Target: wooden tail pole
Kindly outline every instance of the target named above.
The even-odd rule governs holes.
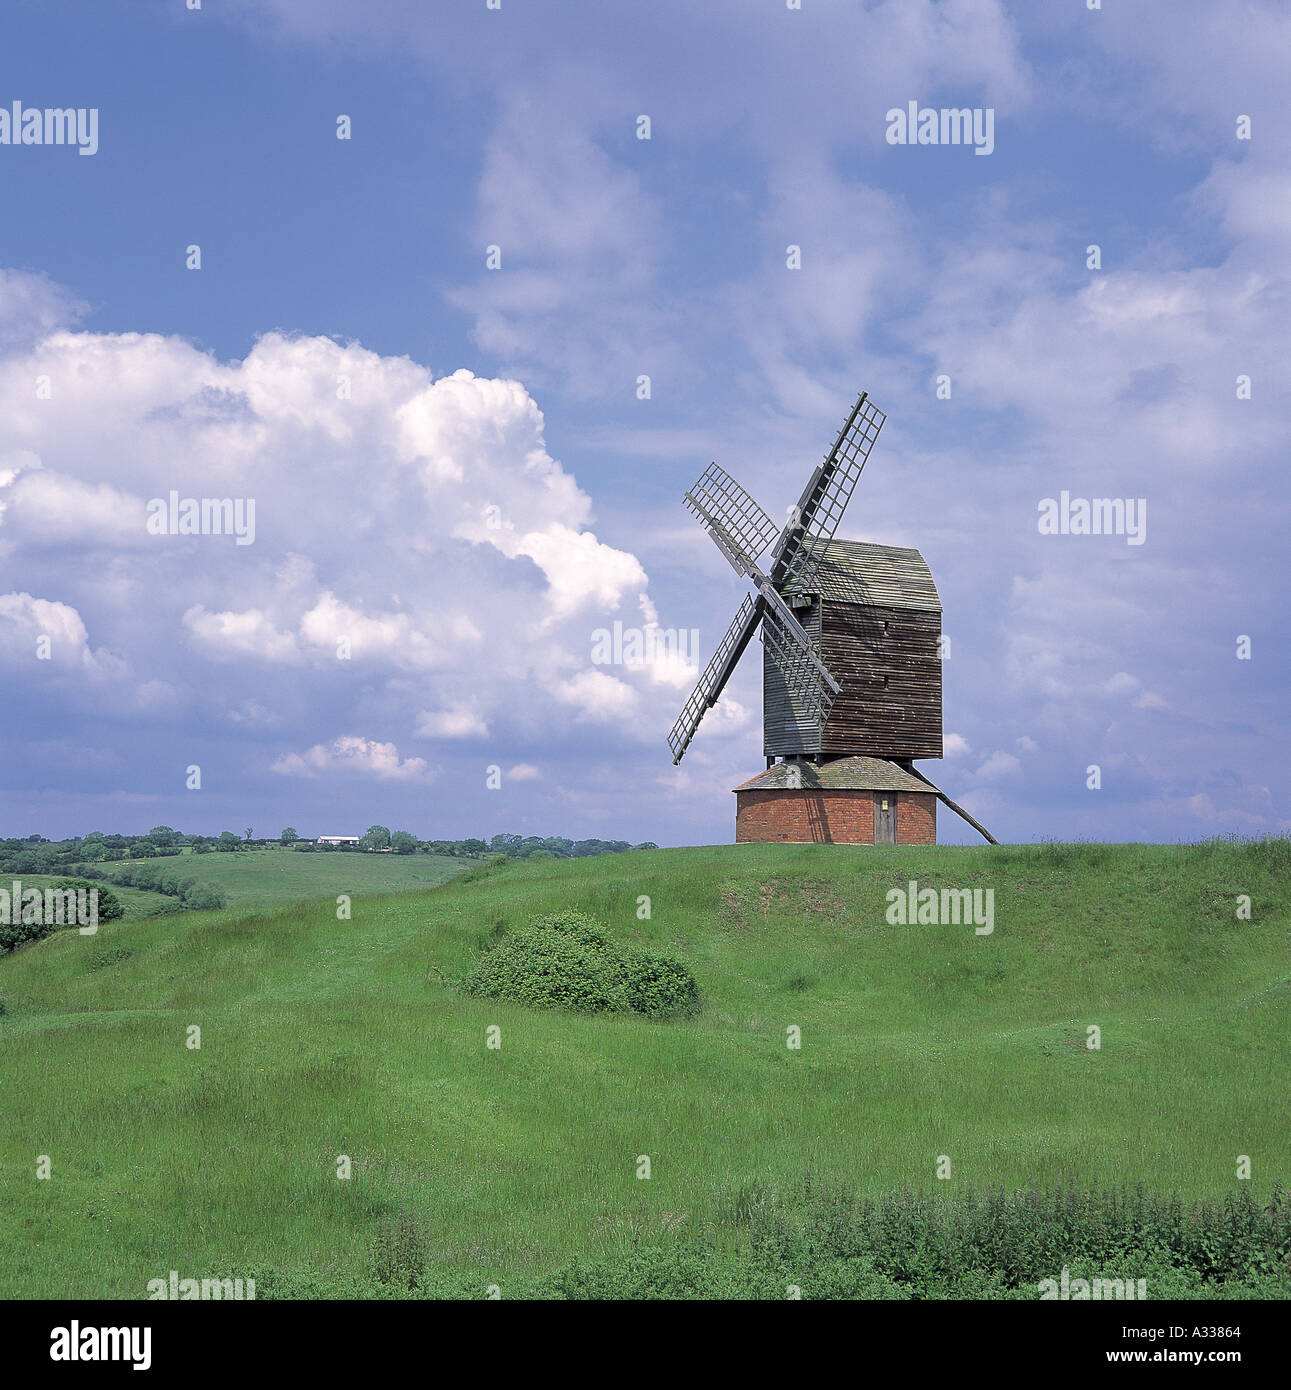
[[[995,845],[999,843],[979,822],[938,788],[916,768],[911,764],[907,764],[908,770],[931,788],[945,805],[963,819],[982,835],[988,843]]]

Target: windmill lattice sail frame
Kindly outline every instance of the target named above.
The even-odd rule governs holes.
[[[798,526],[785,527],[785,537],[775,552],[772,573],[778,583],[813,571],[825,548],[833,538],[886,418],[863,390],[832,447],[809,481],[795,509]]]

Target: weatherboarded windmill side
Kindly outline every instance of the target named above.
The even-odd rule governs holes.
[[[824,548],[812,572],[788,581],[784,596],[840,687],[820,736],[820,754],[825,760],[853,755],[905,759],[942,757],[941,604],[929,569],[917,550],[833,540]],[[770,650],[764,650],[764,751],[767,757],[795,757],[811,739],[811,731],[800,724],[810,714],[794,696]]]
[[[814,471],[785,528],[778,528],[736,481],[713,463],[684,499],[734,568],[754,584],[668,737],[674,763],[680,762],[704,715],[715,704],[755,630],[762,628],[765,771],[737,787],[737,842],[774,840],[863,844],[936,843],[936,803],[942,801],[993,843],[990,833],[913,767],[914,760],[942,757],[941,603],[929,569],[918,550],[833,539],[837,527],[885,418],[863,391],[822,464]],[[766,571],[758,562],[770,547]]]

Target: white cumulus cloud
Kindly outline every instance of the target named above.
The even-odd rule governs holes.
[[[285,753],[275,760],[269,770],[283,775],[312,777],[341,775],[401,781],[422,780],[432,775],[425,760],[420,758],[401,759],[394,743],[370,740],[356,736],[343,736],[327,744],[316,744],[302,753]]]

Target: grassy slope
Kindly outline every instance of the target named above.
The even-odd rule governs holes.
[[[436,886],[470,867],[472,862],[445,856],[422,854],[405,855],[345,852],[306,853],[282,848],[196,855],[186,852],[179,856],[143,861],[193,878],[222,892],[231,907],[266,907],[347,893],[367,895],[397,893]],[[102,866],[111,874],[117,866],[109,862]]]
[[[683,1242],[747,1179],[847,1178],[865,1191],[932,1184],[938,1155],[951,1155],[955,1183],[1131,1179],[1205,1198],[1233,1191],[1237,1154],[1250,1154],[1259,1189],[1291,1174],[1291,1139],[1281,1110],[1291,1059],[1288,875],[1268,848],[1217,845],[1189,850],[1143,846],[989,850],[764,846],[665,851],[525,865],[407,897],[355,896],[353,921],[337,922],[331,903],[110,924],[94,939],[100,947],[129,946],[130,958],[96,966],[75,933],[64,933],[0,961],[0,1098],[7,1121],[0,1143],[0,1296],[134,1296],[173,1267],[196,1276],[267,1266],[340,1277],[370,1264],[373,1233],[388,1214],[406,1207],[429,1234],[437,1262],[480,1288],[581,1255],[611,1254],[630,1242]],[[450,985],[496,926],[563,905],[595,911],[620,935],[673,950],[691,963],[709,1002],[698,1020],[675,1024],[533,1012],[462,997]],[[911,877],[926,886],[995,887],[996,930],[886,925],[884,892]],[[54,1181],[34,1181],[36,1155],[52,1157]],[[1254,921],[1236,921],[1235,901],[1253,895]],[[202,1025],[202,1050],[185,1050],[187,1025]],[[1083,1047],[1087,1024],[1102,1027],[1101,1051]],[[336,1155],[353,1159],[353,1180],[335,1179]],[[651,1155],[653,1179],[635,1179],[639,1154]],[[502,1027],[502,1050],[485,1049],[489,1024]],[[802,1027],[802,1050],[785,1048],[787,1026]],[[651,895],[652,919],[637,920],[637,895]]]

